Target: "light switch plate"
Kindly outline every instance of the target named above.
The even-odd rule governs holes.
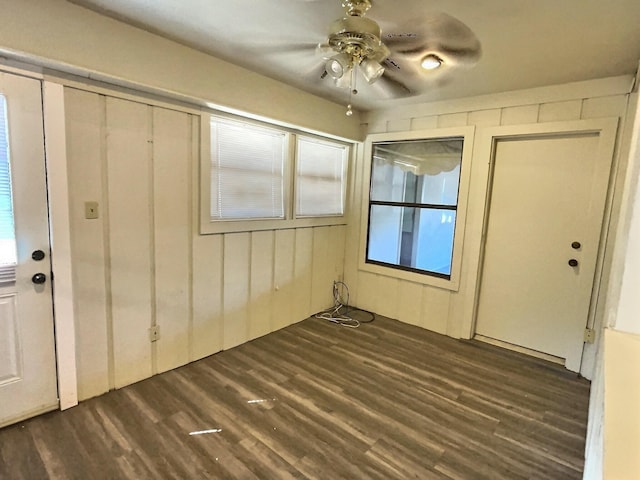
[[[99,211],[98,202],[92,201],[88,201],[84,203],[85,211],[85,218],[88,219],[95,219],[99,218]]]

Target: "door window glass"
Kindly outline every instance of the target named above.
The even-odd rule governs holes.
[[[7,117],[6,98],[0,93],[0,284],[14,282],[17,259],[13,205],[11,181],[10,154]]]

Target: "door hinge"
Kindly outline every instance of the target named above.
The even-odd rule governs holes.
[[[150,340],[151,342],[155,342],[159,340],[160,330],[159,332],[159,327],[160,326],[156,325],[149,328],[149,334]]]
[[[595,330],[590,328],[585,328],[584,335],[584,342],[587,343],[593,344],[595,341]]]

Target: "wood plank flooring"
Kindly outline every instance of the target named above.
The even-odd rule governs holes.
[[[0,430],[0,478],[5,479],[391,479],[581,479],[590,383],[553,364],[480,343],[459,341],[379,316],[374,322],[353,330],[313,318],[189,365],[87,401],[68,411],[51,413]]]

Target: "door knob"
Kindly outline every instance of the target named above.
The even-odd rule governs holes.
[[[575,259],[570,259],[568,262],[568,264],[572,267],[576,267],[578,265],[578,261]]]
[[[37,273],[32,276],[32,282],[35,284],[41,284],[45,283],[46,279],[46,275],[43,273]]]
[[[45,253],[41,250],[34,250],[32,253],[32,259],[36,261],[39,261],[44,259],[45,257]]]
[[[575,242],[572,242],[571,247],[576,250],[581,248],[581,243],[577,241],[573,241]]]

